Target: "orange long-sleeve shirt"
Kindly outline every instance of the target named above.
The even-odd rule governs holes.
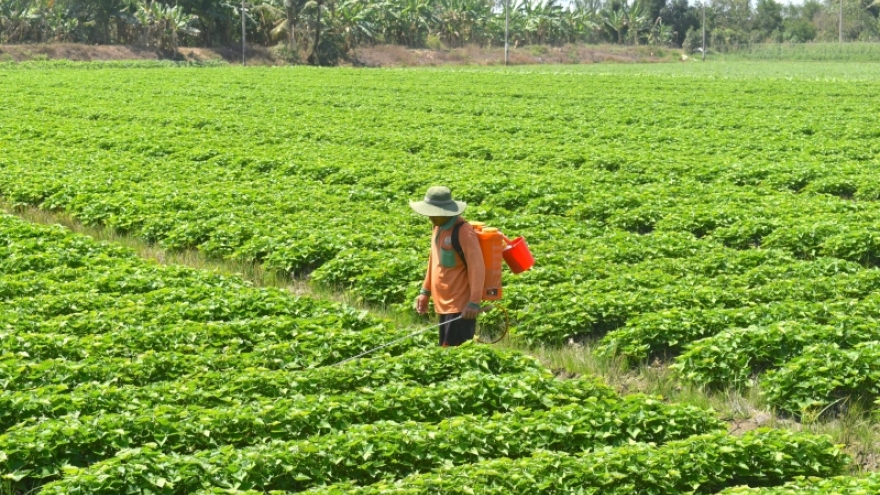
[[[432,243],[426,276],[422,286],[423,292],[429,292],[433,300],[435,311],[439,314],[461,313],[469,303],[479,306],[482,299],[485,271],[479,240],[476,233],[470,224],[459,217],[440,227],[435,226],[433,230]],[[467,268],[452,246],[452,233],[454,225],[464,222],[459,231],[459,240],[467,262]]]

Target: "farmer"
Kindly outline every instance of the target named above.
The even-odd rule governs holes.
[[[412,209],[419,214],[429,217],[433,225],[432,243],[426,276],[415,304],[418,314],[427,314],[429,299],[433,298],[434,308],[439,317],[439,342],[441,346],[457,346],[474,337],[476,324],[476,316],[480,313],[485,270],[478,238],[472,226],[460,216],[466,206],[465,202],[453,201],[450,189],[442,186],[436,186],[428,189],[423,201],[409,202]],[[456,232],[460,246],[456,246],[452,239]]]

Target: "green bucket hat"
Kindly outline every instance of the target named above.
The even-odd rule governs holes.
[[[466,209],[466,203],[459,201],[453,201],[450,189],[443,186],[434,186],[429,188],[423,201],[411,201],[410,205],[415,212],[427,216],[455,216],[460,214]]]

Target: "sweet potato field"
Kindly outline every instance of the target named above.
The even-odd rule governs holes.
[[[364,303],[405,310],[419,289],[428,247],[429,224],[407,207],[432,184],[445,184],[470,205],[465,215],[527,238],[538,264],[522,276],[505,275],[505,305],[516,322],[514,337],[527,345],[557,345],[597,338],[601,354],[626,357],[632,364],[658,359],[672,362],[681,379],[719,390],[755,382],[772,406],[795,415],[854,400],[876,410],[880,389],[880,179],[879,66],[846,64],[701,66],[693,65],[512,70],[377,70],[284,68],[74,69],[0,69],[0,196],[6,203],[67,213],[86,224],[108,226],[171,250],[196,249],[211,257],[261,261],[264,267],[354,294]],[[712,413],[640,396],[622,397],[592,379],[554,380],[538,363],[514,353],[471,344],[453,353],[432,347],[432,336],[402,343],[371,359],[330,365],[411,331],[349,308],[249,285],[237,279],[141,261],[126,250],[4,216],[0,222],[0,469],[6,491],[47,493],[469,493],[754,493],[793,493],[814,477],[838,475],[848,460],[826,438],[766,430],[732,439]],[[809,489],[831,494],[847,483],[870,490],[874,479],[830,478]]]
[[[394,345],[369,358],[334,365],[372,345],[391,341],[405,331],[343,306],[292,296],[279,290],[257,289],[237,279],[142,261],[129,252],[56,227],[34,226],[10,216],[0,216],[2,314],[0,474],[3,494],[265,492],[396,493],[399,487],[446,493],[463,486],[485,486],[485,492],[562,493],[575,486],[594,491],[673,493],[687,486],[704,493],[739,484],[781,483],[796,476],[828,476],[840,473],[849,459],[825,437],[770,430],[733,438],[713,413],[640,395],[621,397],[591,377],[559,381],[530,357],[469,343],[454,350],[429,345],[427,338]],[[625,474],[635,469],[642,473],[637,479]]]

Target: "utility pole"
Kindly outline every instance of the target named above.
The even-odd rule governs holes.
[[[839,5],[839,43],[843,43],[843,0],[840,0]]]
[[[706,9],[705,8],[705,4],[706,0],[703,0],[702,5],[702,55],[702,61],[705,61],[706,53],[706,28],[705,13]]]
[[[506,67],[508,64],[508,60],[509,44],[508,40],[509,32],[509,12],[510,0],[505,0],[505,35],[504,58],[504,63]]]
[[[246,38],[245,15],[246,17],[245,10],[245,2],[246,1],[242,0],[241,5],[242,34],[242,65],[246,67]]]

